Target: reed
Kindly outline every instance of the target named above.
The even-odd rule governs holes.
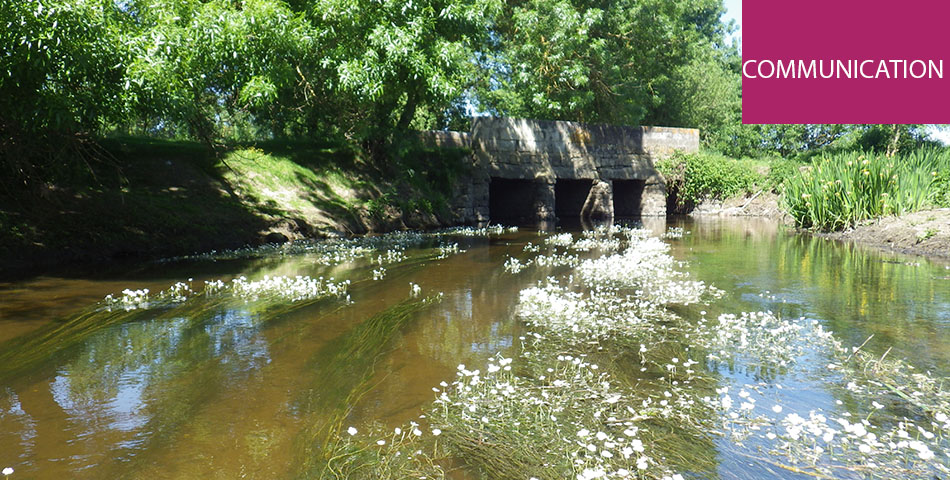
[[[940,150],[924,149],[900,157],[892,158],[881,155],[856,153],[845,153],[822,159],[815,164],[802,170],[786,181],[783,201],[786,209],[800,228],[828,231],[845,229],[863,220],[891,215],[899,215],[919,210],[933,204],[938,174],[950,168],[950,154]]]

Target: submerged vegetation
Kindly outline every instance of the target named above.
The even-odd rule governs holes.
[[[724,292],[691,279],[667,253],[669,245],[638,230],[606,228],[573,239],[569,233],[546,237],[553,251],[518,263],[522,269],[504,268],[516,276],[525,268],[552,268],[542,257],[565,257],[559,274],[521,292],[518,314],[528,330],[514,359],[500,356],[478,368],[459,364],[456,380],[436,387],[437,397],[420,421],[391,433],[350,431],[336,448],[336,478],[370,478],[383,472],[390,477],[420,476],[443,478],[445,465],[460,465],[478,478],[638,478],[671,479],[716,475],[717,458],[722,450],[768,467],[819,478],[919,478],[948,475],[946,450],[950,445],[950,395],[941,378],[915,370],[904,361],[864,352],[864,345],[844,346],[816,320],[785,319],[771,312],[722,313],[716,317],[678,307],[696,303],[712,310]],[[827,406],[782,404],[783,389],[765,380],[778,374],[819,379],[838,400]],[[731,385],[720,372],[741,365],[758,372],[762,383]],[[594,241],[605,247],[589,258],[579,261],[569,252]]]
[[[257,331],[298,315],[336,316],[363,301],[356,291],[391,281],[403,293],[306,352],[299,368],[310,374],[281,408],[289,413],[280,433],[254,430],[252,453],[266,457],[268,447],[288,449],[284,474],[307,478],[446,478],[459,468],[474,478],[576,479],[617,478],[671,480],[722,475],[723,458],[751,463],[751,473],[784,472],[821,478],[918,478],[946,476],[950,441],[950,395],[943,379],[892,356],[871,353],[861,345],[844,345],[823,322],[771,311],[729,311],[728,293],[693,276],[687,265],[671,256],[671,246],[691,233],[672,227],[660,239],[636,228],[607,226],[580,233],[540,234],[492,263],[497,276],[514,279],[528,274],[543,280],[522,287],[510,312],[522,326],[508,351],[477,365],[463,364],[431,384],[433,393],[409,423],[394,427],[370,418],[353,423],[351,416],[388,374],[384,363],[403,335],[446,297],[405,279],[406,272],[466,252],[458,245],[468,237],[490,237],[513,231],[500,226],[423,233],[411,232],[210,253],[190,261],[226,261],[274,256],[298,256],[324,268],[347,267],[343,277],[261,274],[174,284],[158,293],[139,288],[116,293],[73,318],[4,345],[0,355],[0,378],[8,380],[56,365],[54,388],[82,401],[63,404],[75,415],[92,415],[118,393],[129,374],[143,375],[145,388],[174,392],[148,399],[149,414],[123,420],[148,429],[128,450],[128,459],[102,468],[108,474],[149,473],[147,462],[133,453],[143,448],[162,448],[191,434],[189,421],[211,394],[201,385],[225,380],[243,382],[267,372],[268,348],[309,340],[298,328],[269,342],[256,339]],[[796,394],[811,389],[824,392],[821,399]],[[30,474],[30,465],[13,466]]]

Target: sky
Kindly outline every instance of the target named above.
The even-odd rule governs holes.
[[[734,39],[739,41],[740,49],[741,52],[741,40],[742,0],[725,0],[724,3],[726,11],[722,18],[726,22],[733,20],[740,29],[727,38],[730,40]]]
[[[741,38],[742,4],[742,0],[724,0],[724,4],[726,11],[722,17],[725,22],[733,20],[738,28],[738,30],[729,36],[726,40],[734,40],[738,41],[741,53]],[[929,130],[931,138],[938,140],[946,145],[950,145],[950,129],[941,131],[932,126]]]

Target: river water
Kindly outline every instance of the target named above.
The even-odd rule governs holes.
[[[520,290],[564,269],[506,272],[503,265],[509,256],[524,258],[524,246],[543,237],[536,229],[485,236],[445,236],[417,241],[394,261],[372,260],[381,252],[329,262],[323,253],[274,250],[262,253],[210,256],[35,278],[0,285],[0,467],[14,467],[14,478],[284,478],[300,476],[304,439],[352,425],[362,432],[374,425],[389,429],[417,418],[435,397],[432,388],[455,377],[458,364],[481,365],[497,354],[518,357],[519,339],[526,330],[515,314]],[[768,219],[649,220],[644,226],[657,234],[681,226],[685,235],[670,240],[673,255],[692,276],[726,292],[715,305],[683,308],[682,315],[771,309],[787,318],[815,319],[846,345],[857,345],[945,377],[950,373],[950,265],[919,258],[879,252],[789,232]],[[298,275],[350,280],[346,298],[331,297],[286,304],[201,300],[136,310],[105,312],[96,303],[127,288],[160,291],[179,281],[196,288],[207,280],[229,280],[242,275],[250,279]],[[715,366],[725,385],[785,386],[786,408],[832,407],[836,397],[810,374],[773,373],[737,365]],[[748,457],[722,438],[715,442],[720,478],[808,478]],[[441,292],[441,301],[412,311],[392,328],[376,328],[367,320],[410,298],[412,283],[425,295]],[[381,262],[387,271],[381,280],[372,279]],[[440,244],[459,248],[439,251]]]

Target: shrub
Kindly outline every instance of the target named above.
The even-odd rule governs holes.
[[[769,168],[769,172],[766,177],[766,187],[774,191],[779,191],[789,179],[799,173],[799,169],[802,165],[801,161],[777,157],[769,160],[768,164]]]
[[[950,207],[950,169],[947,165],[941,170],[935,170],[937,174],[934,179],[932,186],[930,200],[935,205],[941,207]]]
[[[762,182],[762,175],[757,172],[750,161],[732,159],[719,154],[705,153],[684,154],[678,152],[668,158],[658,161],[656,166],[665,177],[671,190],[676,189],[677,201],[680,205],[695,203],[706,197],[710,197],[722,199],[752,190],[756,184]]]

